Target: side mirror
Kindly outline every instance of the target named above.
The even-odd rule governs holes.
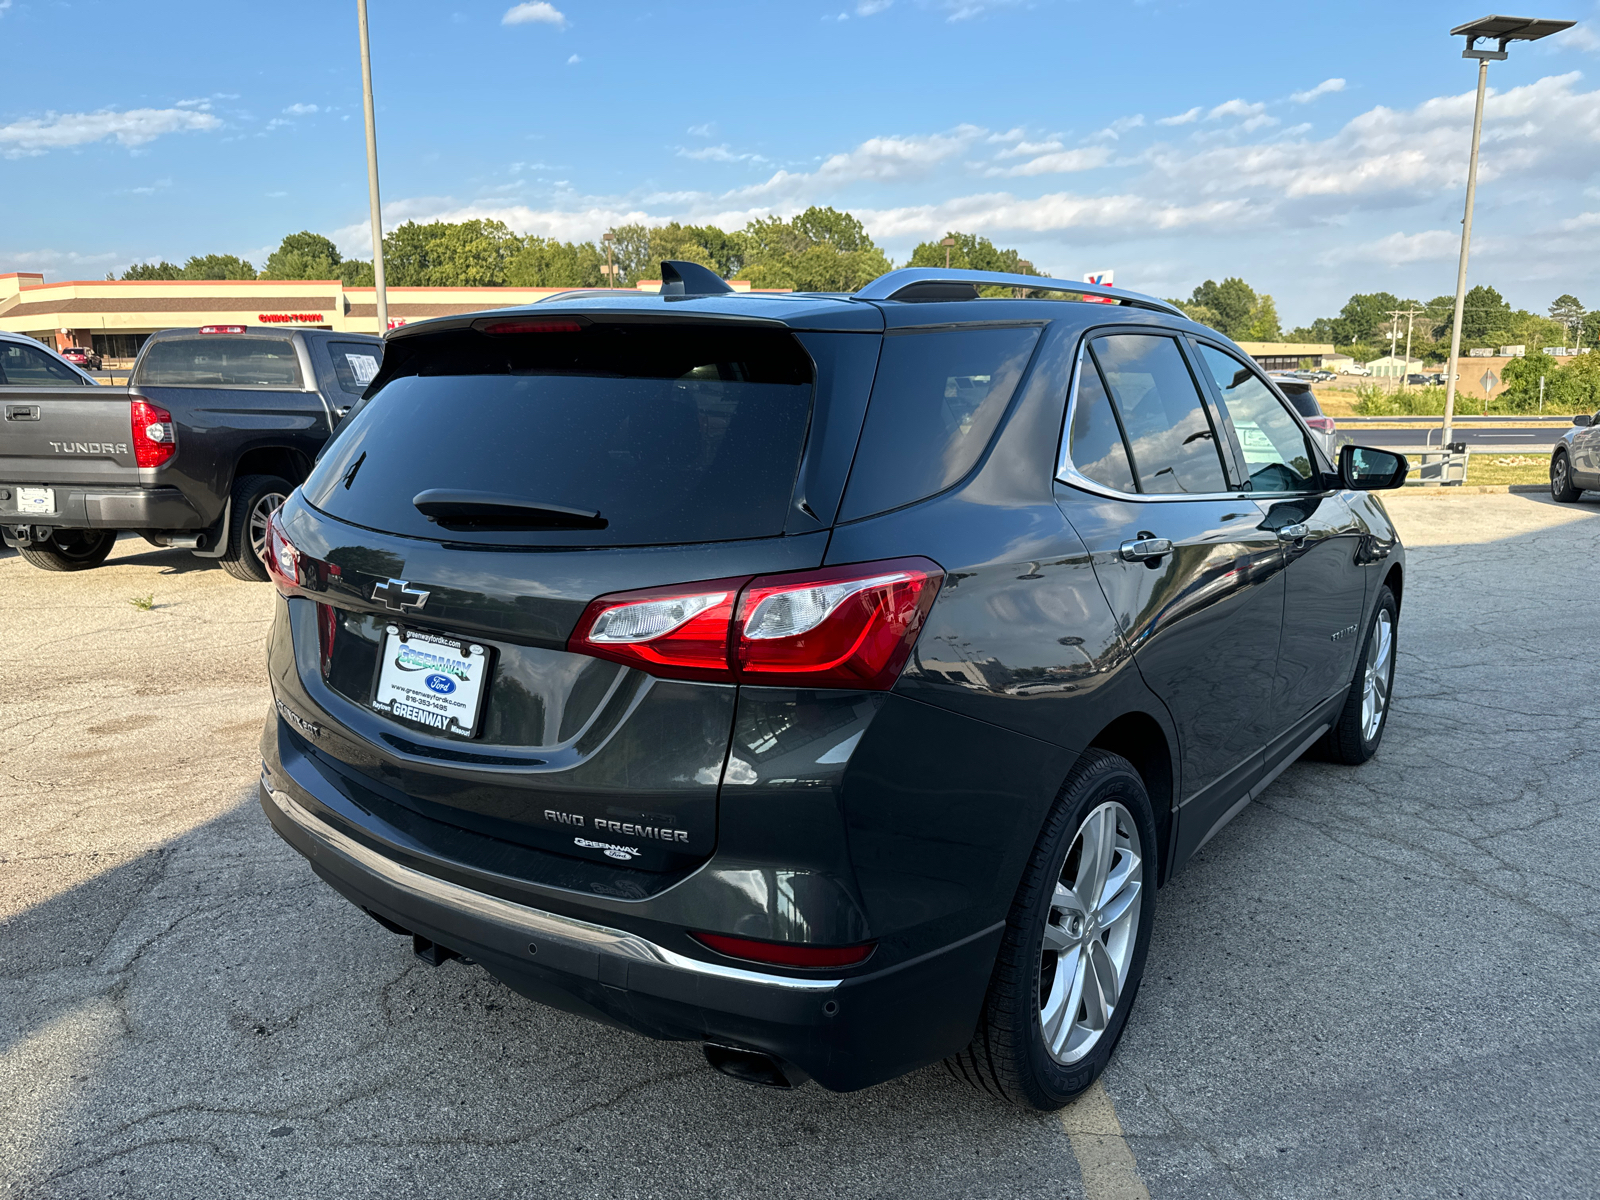
[[[1404,455],[1385,450],[1346,444],[1339,449],[1339,481],[1343,488],[1354,490],[1384,490],[1403,487],[1410,465]]]
[[[1593,418],[1588,414],[1578,414],[1573,417],[1572,424],[1578,427],[1589,427],[1593,422]]]

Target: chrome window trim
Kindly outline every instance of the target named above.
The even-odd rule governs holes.
[[[842,985],[843,979],[811,979],[774,975],[690,958],[630,932],[543,911],[469,888],[397,863],[327,824],[275,786],[264,767],[260,787],[281,814],[327,850],[412,897],[470,916],[519,929],[524,934],[603,956],[653,964],[692,974],[807,994],[828,993]]]
[[[1057,465],[1054,478],[1056,482],[1109,499],[1147,503],[1179,502],[1199,500],[1248,500],[1268,494],[1234,490],[1210,493],[1126,493],[1108,487],[1084,475],[1075,468],[1070,457],[1070,435],[1077,402],[1081,372],[1089,339],[1099,330],[1091,329],[1081,335],[1074,362],[1070,386],[1058,448]],[[1118,332],[1151,330],[1151,336],[1166,336],[1176,340],[1186,335],[1182,331],[1161,329],[1153,326],[1118,326]]]

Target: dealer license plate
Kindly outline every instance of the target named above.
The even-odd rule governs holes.
[[[17,487],[16,492],[16,512],[24,514],[53,514],[55,510],[54,489],[46,487]]]
[[[377,681],[372,702],[373,707],[392,716],[432,727],[444,734],[469,738],[476,735],[490,656],[484,646],[390,625],[386,627]]]

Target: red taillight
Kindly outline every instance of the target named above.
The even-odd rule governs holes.
[[[247,332],[247,327],[243,325],[209,325],[200,327],[199,332],[203,334],[243,334]]]
[[[576,320],[547,318],[543,319],[506,319],[475,322],[473,327],[486,334],[498,336],[503,335],[547,333],[575,333],[584,331],[584,324]]]
[[[876,942],[835,947],[761,941],[712,933],[693,933],[694,938],[715,951],[728,956],[765,964],[814,969],[853,966],[866,960],[874,951]]]
[[[1335,420],[1324,416],[1306,417],[1305,422],[1309,428],[1322,433],[1334,433],[1336,429]]]
[[[151,404],[142,398],[133,398],[130,403],[132,442],[137,465],[142,468],[160,467],[172,457],[176,448],[176,435],[172,415],[167,410]]]
[[[662,677],[773,685],[887,690],[899,676],[942,581],[942,570],[928,559],[908,558],[783,575],[715,580],[669,588],[649,589],[601,597],[589,604],[567,644],[571,651],[619,661]]]
[[[280,511],[273,512],[268,520],[266,544],[265,565],[279,591],[286,595],[297,592],[306,577],[303,572],[300,551],[291,543],[281,527]]]

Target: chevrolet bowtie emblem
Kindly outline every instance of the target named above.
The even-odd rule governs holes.
[[[390,610],[401,611],[408,609],[419,609],[424,606],[430,595],[429,591],[413,588],[406,580],[390,578],[385,582],[374,586],[372,596],[373,601],[382,601]]]

